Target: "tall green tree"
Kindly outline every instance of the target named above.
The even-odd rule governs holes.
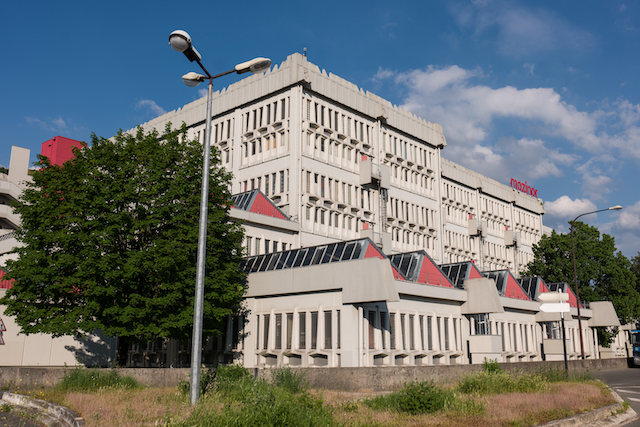
[[[631,263],[622,253],[616,250],[614,238],[607,234],[600,235],[599,229],[578,221],[574,225],[574,235],[577,275],[580,299],[584,301],[612,301],[621,323],[627,323],[640,316],[640,295],[636,286],[636,278],[630,269]],[[571,234],[559,234],[554,231],[550,236],[543,236],[539,243],[533,246],[534,258],[523,275],[540,275],[547,283],[566,282],[575,290],[574,273],[571,238]]]
[[[22,225],[16,236],[24,245],[16,250],[20,257],[6,265],[8,277],[15,279],[14,285],[0,301],[6,307],[5,314],[15,316],[23,334],[46,333],[56,336],[89,334],[98,329],[109,336],[119,336],[121,343],[145,342],[158,337],[184,339],[192,334],[203,147],[197,141],[187,141],[185,129],[171,131],[169,125],[162,135],[155,131],[145,133],[140,127],[135,134],[120,133],[111,140],[92,136],[92,146],[74,151],[75,157],[61,166],[54,165],[45,157],[39,157],[38,169],[15,209],[22,217]],[[244,275],[238,267],[242,254],[243,229],[229,218],[230,196],[228,189],[231,177],[218,163],[217,151],[213,150],[210,183],[204,310],[204,334],[217,335],[222,332],[224,319],[239,308],[245,289],[243,285]]]

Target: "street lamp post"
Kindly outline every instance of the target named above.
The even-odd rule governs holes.
[[[205,72],[206,76],[191,72],[184,75],[182,79],[187,86],[194,87],[205,80],[209,79],[206,106],[206,124],[204,140],[204,149],[198,243],[196,289],[194,305],[194,319],[192,339],[191,371],[190,386],[190,402],[195,405],[198,401],[200,392],[200,371],[202,344],[203,318],[204,283],[205,270],[208,206],[211,129],[213,79],[232,73],[242,74],[247,72],[258,73],[270,68],[271,60],[267,58],[258,58],[236,65],[234,69],[212,76],[200,62],[202,57],[192,44],[190,35],[182,30],[176,30],[169,35],[169,43],[173,49],[184,54],[191,62],[196,61],[200,68]]]
[[[574,272],[574,280],[577,303],[577,308],[579,331],[581,353],[581,357],[584,361],[585,358],[584,347],[581,324],[580,301],[578,284],[577,275],[577,271],[575,254],[574,235],[574,227],[575,221],[579,218],[586,215],[611,210],[615,210],[617,211],[622,209],[623,206],[617,205],[608,208],[585,213],[577,216],[571,223],[570,232],[571,236],[572,248],[572,252]]]

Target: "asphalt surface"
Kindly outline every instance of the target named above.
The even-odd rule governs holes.
[[[606,371],[592,372],[594,377],[600,379],[618,394],[622,398],[627,401],[636,412],[640,415],[640,367]],[[640,419],[637,419],[632,422],[624,425],[631,427],[640,427]]]

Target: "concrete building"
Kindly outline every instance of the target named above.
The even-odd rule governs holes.
[[[513,362],[562,358],[562,341],[558,335],[559,314],[539,313],[538,293],[562,289],[572,292],[565,284],[546,284],[539,278],[521,278],[520,273],[533,257],[531,246],[542,238],[544,209],[534,190],[510,177],[508,186],[442,158],[447,145],[441,125],[426,121],[308,62],[305,56],[294,54],[265,74],[248,77],[214,94],[211,144],[219,150],[222,165],[233,174],[234,207],[230,217],[243,222],[246,232],[244,270],[249,274],[244,313],[229,318],[226,335],[206,340],[203,362],[215,364],[236,361],[248,367],[273,366],[377,366],[482,363],[484,358]],[[577,301],[573,296],[567,320],[569,358],[579,355],[579,336],[583,337],[588,358],[601,357],[593,327],[614,324],[618,319],[608,306],[581,309],[583,330],[578,330]],[[189,344],[159,341],[130,349],[130,366],[182,366],[189,361]],[[204,97],[142,125],[162,131],[167,123],[186,124],[189,137],[204,142],[206,106]]]
[[[541,278],[520,279],[520,273],[533,258],[532,246],[542,237],[544,207],[535,190],[508,176],[503,184],[442,158],[447,145],[442,126],[426,121],[308,62],[305,56],[294,54],[265,74],[248,77],[214,94],[211,144],[220,151],[222,165],[234,175],[231,191],[237,204],[231,216],[245,220],[247,260],[242,267],[248,272],[247,315],[230,319],[227,334],[206,345],[208,362],[239,360],[246,366],[370,366],[481,363],[484,357],[513,362],[563,358],[558,333],[559,315],[540,314],[536,296],[549,290]],[[167,123],[186,124],[189,136],[203,142],[207,99],[202,98],[142,125],[162,131]],[[578,331],[575,296],[567,320],[569,358],[579,355],[579,337],[582,332],[587,358],[599,357],[598,344],[592,329],[593,309],[581,308],[583,331]],[[242,200],[253,198],[277,214],[244,209]],[[599,322],[616,323],[615,311],[613,317]]]

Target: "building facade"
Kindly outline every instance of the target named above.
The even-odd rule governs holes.
[[[558,332],[559,315],[539,314],[538,293],[550,291],[540,278],[530,278],[525,291],[520,273],[533,258],[532,246],[543,236],[543,202],[522,187],[503,184],[441,157],[447,145],[442,126],[426,121],[308,62],[305,56],[294,54],[265,74],[248,77],[213,95],[211,145],[219,150],[222,165],[234,175],[231,191],[237,204],[231,216],[245,221],[247,258],[243,267],[249,276],[245,315],[229,319],[228,333],[207,343],[208,361],[214,363],[236,359],[248,367],[281,365],[302,366],[371,366],[480,363],[487,357],[509,362],[563,358]],[[202,98],[142,125],[162,131],[167,123],[187,125],[188,137],[204,142],[206,100]],[[600,357],[590,308],[581,309],[583,329],[579,332],[575,297],[567,323],[568,358],[576,358],[580,351],[579,338],[582,333],[587,357]],[[281,213],[274,215],[247,207],[242,200],[269,200]]]

